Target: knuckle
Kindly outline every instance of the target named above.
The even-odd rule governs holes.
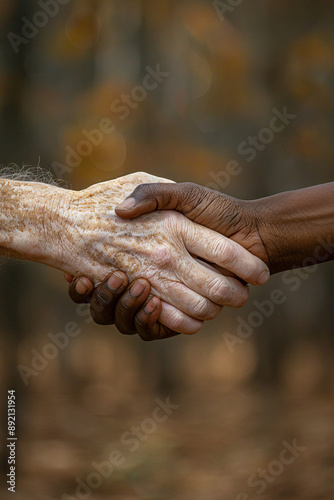
[[[224,282],[218,281],[214,283],[211,289],[211,299],[218,304],[223,305],[227,305],[234,308],[240,308],[247,302],[248,298],[248,287],[243,285],[235,280],[236,281],[232,283],[229,279]]]
[[[180,184],[180,186],[183,192],[183,194],[190,198],[195,197],[193,196],[198,197],[199,193],[200,194],[202,187],[192,182],[185,182]]]
[[[205,298],[201,298],[194,307],[193,311],[194,315],[197,319],[204,320],[211,320],[215,318],[219,313],[221,308],[217,307],[216,305],[212,304],[212,302]]]
[[[231,298],[231,291],[230,287],[227,282],[222,280],[222,278],[215,278],[210,287],[210,297],[213,302],[220,304],[224,304],[230,300]]]
[[[139,201],[143,200],[143,199],[152,194],[153,190],[153,185],[150,183],[142,183],[133,190],[132,196],[136,198]]]
[[[109,304],[112,299],[113,299],[113,295],[112,292],[109,291],[106,286],[101,285],[97,290],[96,293],[95,298],[96,296],[96,302],[101,304],[102,306],[105,305]]]
[[[202,202],[204,197],[208,195],[207,190],[208,189],[191,182],[181,183],[182,197],[184,206],[187,207],[188,205],[192,207],[197,205]]]
[[[179,311],[175,311],[169,319],[169,329],[176,333],[181,333],[189,335],[193,335],[197,333],[200,329],[202,327],[203,321],[189,317],[183,313]]]
[[[204,298],[202,298],[198,300],[193,309],[193,312],[196,318],[203,319],[205,319],[207,316],[209,312],[209,301]]]
[[[164,225],[165,233],[171,236],[173,235],[179,238],[183,234],[184,230],[188,225],[189,221],[180,212],[174,211],[166,211],[161,215]]]
[[[170,318],[170,323],[169,327],[173,330],[177,330],[176,331],[183,328],[184,324],[184,318],[182,314],[181,314],[177,311],[175,311]]]
[[[227,266],[234,262],[237,257],[236,253],[236,249],[234,245],[232,245],[230,241],[226,239],[221,238],[217,241],[215,241],[212,247],[212,252],[216,263],[220,262]]]

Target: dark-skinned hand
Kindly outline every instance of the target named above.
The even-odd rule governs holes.
[[[69,275],[65,275],[66,280],[70,283],[69,288],[69,294],[72,300],[76,303],[81,303],[90,302],[90,310],[92,318],[97,324],[104,325],[111,325],[115,324],[118,330],[123,334],[130,335],[138,334],[145,341],[147,341],[170,338],[179,334],[160,324],[158,321],[161,311],[161,302],[159,298],[155,297],[149,298],[151,288],[150,283],[146,280],[141,278],[129,284],[126,274],[120,271],[116,271],[109,275],[101,285],[94,289],[92,282],[87,277],[82,277],[75,279]]]
[[[240,200],[219,192],[191,183],[142,184],[137,187],[129,197],[116,208],[117,215],[124,219],[131,219],[155,210],[176,210],[194,222],[216,231],[236,242],[268,265],[271,274],[334,260],[333,242],[334,236],[334,182],[281,193],[256,200],[246,201]]]
[[[334,259],[334,244],[332,243],[334,223],[333,201],[334,197],[334,182],[279,194],[254,201],[242,201],[219,192],[191,183],[152,184],[139,185],[129,197],[116,208],[117,215],[127,220],[155,210],[177,210],[191,220],[218,232],[235,241],[267,264],[272,274],[283,271],[330,261]],[[136,316],[136,306],[133,310],[127,310],[132,318]]]
[[[234,240],[262,260],[268,262],[266,251],[252,216],[252,211],[247,202],[242,202],[226,195],[192,183],[168,184],[153,183],[139,185],[128,198],[116,208],[117,215],[125,219],[131,219],[155,210],[177,210],[191,220],[223,234]],[[148,295],[142,295],[146,298],[141,302],[139,298],[130,301],[128,291],[122,296],[123,289],[120,293],[106,291],[104,283],[94,291],[91,302],[91,313],[94,320],[100,324],[115,324],[122,333],[129,334],[137,333],[144,339],[167,338],[177,334],[157,323],[159,315],[156,311],[149,317],[142,306]],[[76,302],[83,302],[89,297],[93,289],[92,283],[86,278],[79,278],[71,283],[69,290],[70,297]],[[108,294],[113,296],[104,302],[95,296]],[[118,309],[124,312],[124,317],[128,318],[127,322],[123,320],[121,314],[117,313]],[[76,288],[83,291],[83,296],[77,293]],[[112,321],[107,321],[110,315]],[[146,282],[148,288],[150,283]]]
[[[116,214],[123,219],[133,219],[143,214],[158,210],[175,210],[180,212],[189,219],[199,224],[209,228],[235,241],[269,265],[269,257],[264,243],[260,233],[259,222],[259,216],[260,208],[255,201],[242,201],[224,194],[196,184],[187,182],[178,184],[174,183],[160,184],[155,183],[139,185],[126,200],[116,207]]]

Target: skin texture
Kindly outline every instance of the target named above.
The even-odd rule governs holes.
[[[250,254],[237,244],[211,230],[190,221],[182,215],[175,212],[156,212],[144,215],[134,220],[123,220],[115,214],[115,206],[131,193],[135,187],[144,182],[167,182],[162,179],[142,173],[138,173],[95,185],[78,192],[41,184],[8,180],[0,180],[2,207],[0,233],[0,247],[3,252],[13,256],[38,261],[64,271],[73,277],[82,274],[88,277],[95,287],[104,281],[111,271],[124,270],[131,281],[143,278],[150,282],[151,293],[161,299],[159,323],[180,333],[194,333],[199,330],[203,321],[217,316],[223,305],[239,307],[245,303],[248,297],[247,289],[234,275],[253,284],[259,284],[268,279],[268,270],[263,262]]]
[[[108,325],[115,324],[120,332],[127,335],[132,335],[137,334],[145,341],[158,340],[173,337],[179,333],[163,325],[158,321],[160,316],[162,307],[161,300],[156,297],[149,298],[150,290],[150,283],[146,280],[142,279],[136,280],[128,286],[129,282],[126,274],[118,271],[111,274],[106,281],[94,290],[91,282],[86,278],[73,279],[70,275],[65,277],[70,284],[69,289],[70,296],[75,303],[82,303],[89,299],[91,308],[91,315],[96,323],[102,325]],[[145,286],[142,292],[132,290],[138,281]],[[76,290],[78,284],[82,286],[80,295]],[[115,284],[115,274],[117,276],[116,285]],[[115,289],[115,285],[120,287]]]
[[[334,260],[334,183],[309,188],[285,193],[254,201],[243,201],[191,183],[181,184],[153,184],[139,186],[126,201],[116,208],[116,213],[127,220],[155,210],[177,210],[190,219],[198,223],[227,236],[267,263],[272,274],[286,270]],[[113,302],[114,308],[121,304],[123,309],[127,307],[127,317],[132,319],[132,329],[139,314],[145,320],[145,315],[138,301],[130,305],[124,295],[119,297],[118,302]],[[145,325],[145,335],[154,338],[154,326],[146,320]],[[75,284],[73,283],[70,293],[72,294]],[[118,319],[114,318],[118,327]]]
[[[124,203],[116,208],[116,213],[126,220],[154,210],[177,210],[191,220],[219,232],[237,242],[267,264],[272,274],[299,267],[305,267],[317,263],[327,262],[334,259],[333,251],[318,255],[319,244],[324,241],[330,242],[334,235],[334,183],[330,183],[294,191],[287,192],[253,201],[243,201],[192,183],[183,184],[147,185],[139,186]]]

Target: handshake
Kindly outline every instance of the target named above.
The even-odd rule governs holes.
[[[115,324],[123,334],[138,334],[145,340],[168,338],[179,333],[194,334],[200,329],[204,321],[216,318],[224,306],[241,307],[248,299],[248,284],[261,285],[268,281],[270,274],[332,260],[334,256],[334,247],[331,240],[334,234],[334,183],[277,195],[255,201],[242,201],[191,183],[178,184],[143,173],[136,173],[124,177],[95,185],[78,192],[38,183],[0,179],[2,204],[0,234],[0,252],[9,256],[37,261],[64,271],[70,286],[70,296],[77,303],[90,301],[92,318],[99,324]]]

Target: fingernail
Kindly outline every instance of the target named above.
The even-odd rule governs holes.
[[[133,198],[128,198],[122,202],[116,207],[118,211],[119,210],[128,210],[134,207],[136,203],[136,200]]]
[[[146,289],[146,285],[140,282],[136,282],[131,288],[130,290],[130,294],[131,296],[136,298],[140,296],[144,291]]]
[[[258,284],[262,285],[263,284],[264,284],[269,280],[270,276],[270,275],[269,271],[264,271],[260,276],[258,279]]]
[[[80,295],[84,295],[88,290],[88,287],[83,280],[78,280],[75,287],[76,292]]]
[[[118,291],[122,286],[124,282],[124,277],[116,272],[108,279],[107,283],[106,283],[108,288],[112,291]]]
[[[152,314],[157,308],[158,304],[156,304],[154,298],[152,298],[146,305],[144,309],[144,310],[146,313],[147,314]]]

